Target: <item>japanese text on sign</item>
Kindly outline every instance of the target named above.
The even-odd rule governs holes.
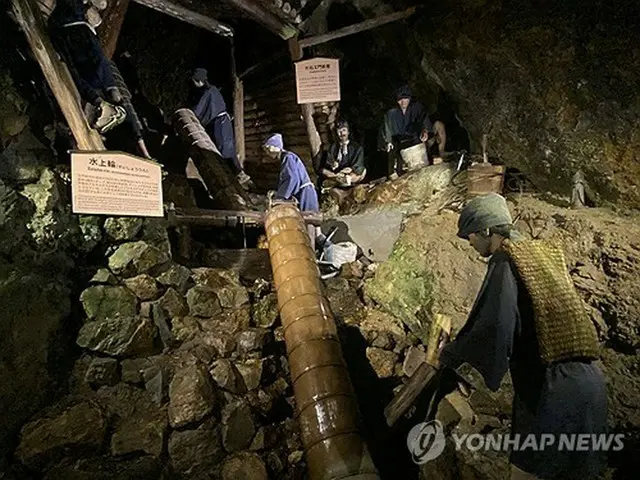
[[[121,152],[72,152],[71,164],[72,178],[72,212],[82,214],[117,215],[159,217],[163,217],[162,172],[159,164]]]
[[[329,102],[340,101],[339,59],[315,58],[296,63],[296,77],[297,99],[297,104]]]

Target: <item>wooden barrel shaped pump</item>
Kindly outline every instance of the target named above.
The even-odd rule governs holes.
[[[187,149],[208,189],[215,203],[223,208],[231,210],[244,210],[253,205],[247,193],[241,187],[236,177],[225,163],[215,145],[193,112],[185,107],[175,112],[172,119],[174,129]]]
[[[298,208],[290,204],[277,204],[270,209],[265,220],[265,228],[269,244],[269,251],[295,396],[296,409],[311,480],[371,480],[380,479],[359,429],[359,413],[355,395],[343,356],[334,319],[322,289],[320,276],[305,224]]]

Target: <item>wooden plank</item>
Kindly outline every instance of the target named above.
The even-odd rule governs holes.
[[[301,48],[305,48],[325,43],[333,40],[365,31],[378,27],[382,25],[404,19],[412,15],[416,11],[416,7],[411,7],[401,12],[397,12],[372,19],[366,20],[362,22],[330,32],[323,34],[306,38],[299,40]]]
[[[283,51],[281,52],[277,52],[264,59],[257,63],[247,68],[240,73],[239,76],[242,79],[256,73],[270,65],[280,60],[288,57],[287,52]]]
[[[281,37],[282,39],[287,40],[297,35],[298,31],[296,27],[285,21],[267,9],[256,0],[225,0],[231,5],[244,12],[252,19],[260,24],[271,32]]]
[[[265,135],[261,137],[247,137],[246,142],[246,146],[247,150],[257,150],[261,149],[264,140],[266,140]],[[287,136],[285,132],[283,135],[284,139],[284,145],[285,149],[291,148],[287,145],[297,145],[303,142],[306,138],[306,136]]]
[[[301,108],[297,105],[295,95],[288,98],[283,98],[275,96],[272,97],[267,97],[257,100],[245,100],[245,112],[263,111],[267,111],[270,115],[288,113],[292,113]]]
[[[202,28],[216,34],[226,37],[233,37],[233,32],[232,28],[212,18],[186,8],[169,0],[132,0],[137,3],[173,17],[197,27]]]
[[[280,121],[285,122],[296,120],[302,122],[302,116],[300,111],[297,108],[296,111],[291,113],[284,113],[272,118],[272,113],[262,110],[261,111],[255,110],[249,114],[245,111],[244,119],[246,125],[258,125],[262,122]]]
[[[245,128],[247,137],[251,136],[262,135],[272,132],[280,131],[281,133],[285,132],[290,135],[302,135],[306,134],[306,129],[304,123],[300,120],[281,124],[268,124]]]
[[[11,6],[13,15],[25,35],[35,57],[55,97],[76,141],[79,150],[105,150],[102,140],[98,133],[89,127],[79,102],[80,96],[67,67],[60,60],[50,41],[42,20],[41,13],[34,0],[11,0]]]
[[[245,143],[244,103],[244,86],[242,80],[237,76],[236,58],[235,45],[232,38],[231,43],[231,65],[233,84],[233,94],[234,134],[237,159],[242,168],[246,156]]]
[[[115,52],[117,43],[128,8],[130,0],[113,0],[108,3],[106,10],[101,15],[103,20],[101,25],[98,28],[98,34],[102,48],[106,56],[111,59]]]
[[[255,101],[276,96],[281,97],[290,96],[296,98],[296,85],[294,81],[289,82],[287,81],[268,87],[253,90],[253,91],[245,96],[248,101]]]
[[[168,218],[169,224],[173,226],[178,225],[193,225],[223,227],[233,227],[240,226],[244,223],[247,226],[253,226],[264,225],[265,216],[265,212],[244,210],[213,210],[194,208],[176,208],[175,211],[169,213]],[[323,222],[323,215],[318,212],[302,212],[302,216],[306,223],[317,225]]]

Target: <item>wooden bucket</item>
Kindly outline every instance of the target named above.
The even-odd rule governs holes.
[[[490,193],[502,193],[504,181],[505,166],[499,165],[493,165],[489,163],[480,163],[472,165],[468,169],[467,187],[468,186],[467,196],[472,197]]]

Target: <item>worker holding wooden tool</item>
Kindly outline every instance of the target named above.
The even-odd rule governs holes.
[[[504,376],[510,369],[514,390],[512,433],[522,436],[555,435],[556,443],[547,448],[514,450],[511,455],[512,479],[550,478],[575,479],[594,478],[604,467],[603,453],[591,443],[586,449],[560,449],[557,440],[561,435],[588,434],[593,437],[606,432],[607,404],[604,377],[594,362],[600,353],[595,327],[589,319],[567,272],[562,250],[547,242],[522,240],[514,227],[505,199],[496,193],[472,199],[460,214],[458,236],[465,239],[484,257],[490,257],[487,273],[468,320],[453,342],[445,346],[440,355],[440,368],[453,370],[464,379],[471,370],[478,372],[489,389],[497,391]]]

